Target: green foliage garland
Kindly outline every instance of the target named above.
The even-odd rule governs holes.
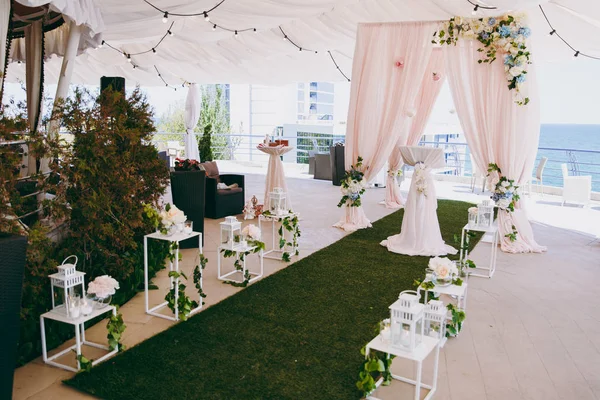
[[[283,251],[282,256],[282,260],[286,262],[290,262],[292,256],[296,256],[299,255],[298,242],[298,238],[302,235],[299,226],[299,219],[297,214],[293,214],[293,210],[289,210],[289,214],[283,217],[274,215],[268,209],[261,214],[268,218],[275,219],[282,224],[281,225],[278,230],[279,239],[278,241],[279,249]],[[284,230],[292,233],[292,237],[290,241],[286,240]],[[294,249],[294,253],[292,254],[284,249],[287,247]]]
[[[84,356],[83,354],[77,355],[75,350],[71,350],[76,354],[76,360],[79,361],[80,367],[80,372],[82,372],[89,373],[91,370],[93,365],[92,364],[94,360],[89,359]]]
[[[446,324],[446,337],[452,337],[457,336],[460,332],[462,328],[462,325],[466,317],[465,311],[457,308],[453,304],[449,303],[446,307],[451,313],[452,317],[451,322]]]
[[[255,247],[254,249],[242,252],[240,252],[233,250],[222,249],[221,252],[225,258],[235,257],[234,266],[237,271],[243,271],[243,263],[247,255],[254,253],[258,253],[266,248],[265,243],[258,240],[248,240],[248,247]],[[247,287],[251,278],[248,270],[246,270],[244,274],[244,279],[242,282],[228,281],[224,281],[224,283],[229,284],[235,287]]]
[[[118,351],[121,352],[125,350],[125,346],[121,343],[122,335],[126,329],[126,325],[124,323],[122,314],[118,312],[118,306],[117,308],[117,314],[113,315],[111,314],[108,321],[106,326],[108,331],[107,337],[109,346],[109,348],[111,351],[118,347]]]
[[[377,382],[379,379],[383,379],[382,385],[386,386],[391,384],[392,376],[390,370],[394,356],[385,354],[377,351],[371,350],[361,365],[359,371],[359,378],[356,384],[357,389],[361,391],[365,398],[377,388]],[[364,346],[361,350],[361,354],[365,357],[366,350]]]

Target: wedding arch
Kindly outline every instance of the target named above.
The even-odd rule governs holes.
[[[346,168],[350,169],[360,157],[364,183],[371,179],[389,159],[388,183],[390,187],[386,191],[386,207],[399,207],[403,201],[393,177],[402,164],[400,148],[418,144],[444,79],[448,79],[459,119],[476,164],[489,167],[488,186],[499,206],[498,220],[502,251],[515,253],[540,252],[547,250],[536,242],[523,205],[519,200],[517,187],[525,182],[533,169],[539,137],[540,115],[532,56],[527,47],[527,40],[531,32],[524,16],[504,15],[503,16],[467,19],[458,17],[442,22],[412,22],[359,24],[354,57],[346,145]],[[346,195],[344,217],[334,225],[348,231],[370,227],[370,223],[360,204],[360,194],[353,193],[361,184],[348,182],[341,187]]]

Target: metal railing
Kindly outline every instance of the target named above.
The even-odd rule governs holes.
[[[576,149],[539,147],[534,168],[533,175],[542,157],[548,158],[543,174],[544,185],[562,187],[563,181],[561,164],[566,164],[570,175],[590,175],[592,179],[592,190],[600,193],[600,151]],[[217,159],[260,161],[267,161],[267,156],[255,148],[263,141],[263,137],[244,134],[213,134],[213,151]],[[331,145],[339,141],[344,141],[346,137],[339,135],[315,133],[308,133],[295,136],[279,136],[275,139],[288,140],[296,149],[293,155],[284,157],[284,161],[306,164],[310,155],[314,153],[326,153]],[[463,176],[472,176],[473,171],[468,144],[463,142],[437,142],[421,141],[418,145],[440,147],[444,149],[447,168],[439,173]],[[179,142],[183,147],[183,134],[177,134],[155,133],[153,142],[159,146],[168,137]]]

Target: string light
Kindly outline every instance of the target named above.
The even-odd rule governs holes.
[[[169,27],[167,31],[161,38],[154,46],[147,50],[134,53],[127,53],[124,51],[111,45],[107,42],[103,40],[101,45],[105,45],[110,48],[122,54],[122,56],[128,58],[128,61],[130,61],[130,57],[144,54],[152,52],[156,55],[158,46],[162,43],[167,36],[174,36],[172,30],[175,22],[172,22]]]
[[[283,35],[283,39],[284,41],[288,41],[300,51],[306,51],[313,52],[316,54],[319,52],[315,50],[311,50],[304,48],[303,48],[290,39],[288,35],[285,33],[281,27],[280,25],[279,28],[281,32]]]
[[[212,31],[216,31],[217,26],[218,25],[214,24],[212,30]]]
[[[127,57],[127,61],[131,63],[132,62],[131,57],[128,53]]]
[[[102,48],[105,42],[103,39],[101,43],[98,47],[98,48]]]
[[[557,37],[570,49],[574,52],[573,59],[578,59],[576,58],[584,57],[597,60],[600,60],[600,57],[594,56],[589,55],[581,52],[575,48],[562,37],[556,30],[551,23],[542,6],[539,5],[540,10],[546,21],[548,25],[551,30],[548,36],[553,36]]]
[[[179,13],[169,12],[165,10],[158,7],[147,0],[144,0],[144,2],[159,12],[164,13],[163,22],[167,20],[169,15],[181,17],[191,17],[204,16],[205,20],[208,21],[210,20],[208,13],[209,13],[216,9],[222,4],[223,4],[225,0],[219,1],[216,5],[209,9],[205,10],[201,12],[193,13]]]
[[[168,19],[168,12],[165,12],[163,17],[162,20],[163,23],[167,23]]]
[[[472,12],[472,15],[477,15],[479,9],[490,10],[495,10],[498,8],[494,6],[485,6],[477,3],[470,0],[466,0],[469,1],[467,2],[474,6],[474,8]]]
[[[155,55],[157,52],[158,51],[154,48],[152,48],[152,51]]]
[[[168,83],[163,77],[159,70],[158,69],[156,65],[154,65],[154,69],[155,69],[158,76],[165,85],[167,87],[171,87]],[[173,86],[172,88],[176,91],[176,87]]]
[[[238,32],[236,29],[235,32],[234,36],[237,37],[238,36]]]
[[[351,81],[350,78],[348,78],[347,74],[346,76],[339,66],[335,60],[331,52],[332,51],[328,51],[328,53],[332,61],[337,69],[345,79],[349,82]]]
[[[169,36],[173,36],[174,35],[172,31],[170,30],[167,31],[167,32]]]

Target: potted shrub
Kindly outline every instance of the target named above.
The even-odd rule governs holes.
[[[204,232],[205,192],[205,183],[206,177],[204,171],[197,160],[183,159],[178,158],[175,162],[174,170],[170,174],[173,203],[178,208],[186,214],[189,220],[193,221],[193,230],[197,232]],[[193,238],[180,243],[181,248],[192,248],[197,247],[197,238]]]
[[[7,399],[12,398],[13,380],[14,369],[17,361],[17,347],[20,331],[19,326],[20,318],[21,298],[26,257],[27,237],[0,233],[0,327],[0,340],[3,355],[0,359],[0,398]]]

